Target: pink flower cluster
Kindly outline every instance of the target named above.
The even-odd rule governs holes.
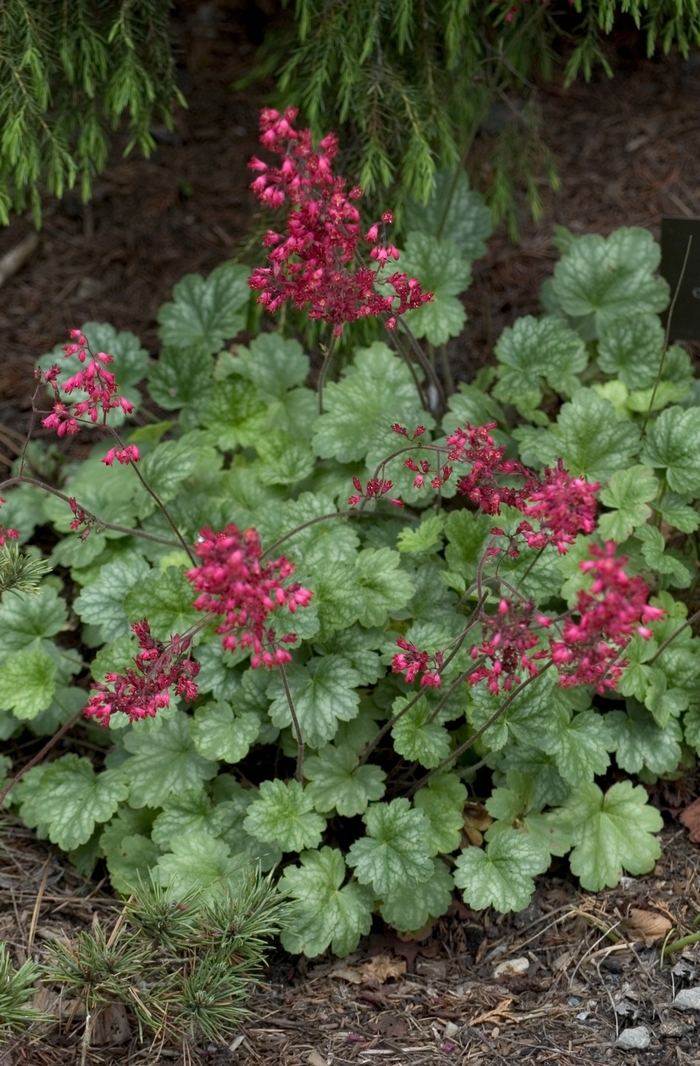
[[[611,541],[602,549],[594,545],[590,549],[592,558],[579,564],[583,571],[594,575],[591,591],[579,593],[574,614],[557,623],[545,615],[536,614],[533,602],[501,598],[496,614],[481,613],[482,639],[471,651],[472,658],[484,660],[466,679],[473,685],[485,679],[490,693],[508,692],[520,683],[523,670],[531,677],[538,676],[537,661],[550,658],[559,670],[559,684],[564,687],[592,684],[601,692],[616,686],[625,663],[620,657],[634,632],[647,639],[652,635],[645,623],[663,617],[663,611],[648,604],[649,589],[641,578],[625,574],[626,557],[615,558],[615,545]],[[518,462],[505,459],[505,448],[497,447],[489,432],[497,423],[475,428],[468,424],[447,438],[448,462],[432,483],[436,488],[453,472],[450,463],[470,462],[471,472],[458,480],[458,491],[488,514],[499,514],[501,506],[507,505],[527,515],[512,535],[497,526],[491,531],[494,538],[508,538],[509,549],[499,547],[492,541],[485,550],[486,559],[503,553],[516,558],[518,537],[523,537],[530,548],[540,550],[552,544],[563,555],[578,533],[592,534],[596,527],[596,493],[601,485],[570,475],[559,459],[554,469],[545,468],[544,480]],[[397,643],[404,653],[393,656],[393,669],[411,680],[427,668],[428,654],[400,639]],[[430,464],[411,460],[405,464],[417,472],[416,483],[420,483]],[[553,634],[546,647],[540,640],[545,629]],[[399,425],[394,431],[409,436]],[[538,522],[535,529],[529,519]]]
[[[8,539],[13,540],[18,539],[19,535],[19,531],[13,528],[5,529],[0,522],[0,547],[3,547]],[[5,502],[4,498],[0,497],[0,506]]]
[[[380,223],[373,224],[363,238],[377,267],[358,266],[350,270],[361,243],[360,215],[353,202],[363,195],[360,187],[345,191],[346,182],[332,173],[332,162],[337,152],[337,137],[331,132],[313,149],[310,130],[297,131],[293,125],[298,113],[296,108],[288,108],[283,115],[271,109],[261,110],[261,143],[281,159],[281,166],[271,166],[256,157],[248,165],[260,175],[250,185],[260,201],[269,207],[289,206],[285,235],[269,230],[262,243],[271,250],[268,256],[269,267],[255,269],[248,283],[261,293],[257,301],[272,313],[290,299],[298,310],[309,304],[309,317],[332,323],[334,336],[340,336],[344,323],[372,315],[388,315],[387,328],[394,328],[397,316],[432,299],[432,294],[423,292],[418,280],[397,272],[382,280],[393,288],[394,295],[381,295],[374,289],[379,274],[388,262],[400,258],[397,248],[379,239],[384,227],[394,220],[390,212],[385,212]]]
[[[395,643],[403,650],[403,654],[396,654],[392,660],[392,672],[405,672],[407,682],[410,683],[421,673],[421,686],[441,688],[442,684],[439,672],[444,662],[443,654],[439,651],[432,655],[426,652],[422,652],[413,644],[400,637]]]
[[[380,498],[390,492],[393,487],[392,481],[375,477],[368,480],[364,488],[359,478],[355,476],[352,480],[357,493],[348,497],[348,506],[356,506],[362,498],[368,500]],[[399,499],[389,497],[388,502],[395,506],[400,508],[404,507],[404,503]]]
[[[134,660],[135,668],[129,668],[123,674],[107,673],[104,681],[112,684],[112,688],[103,683],[97,683],[85,709],[86,717],[96,719],[103,727],[109,727],[112,714],[119,712],[124,713],[131,722],[148,717],[154,717],[158,710],[169,705],[169,689],[174,685],[176,694],[191,702],[197,697],[197,687],[193,680],[199,672],[200,664],[184,656],[191,642],[176,635],[166,645],[152,638],[147,620],[132,625],[141,650]]]
[[[558,459],[556,469],[545,468],[545,479],[535,491],[530,492],[527,502],[522,508],[524,514],[539,521],[540,529],[536,532],[528,521],[523,521],[518,528],[518,532],[523,534],[529,546],[539,549],[553,543],[561,555],[567,553],[567,545],[574,543],[577,532],[589,534],[595,530],[597,502],[594,495],[601,487],[599,483],[588,483],[582,478],[572,477],[564,468],[562,460]]]
[[[216,631],[223,635],[222,646],[232,651],[239,647],[252,647],[254,654],[250,664],[254,668],[261,666],[271,668],[291,661],[291,654],[281,645],[296,642],[296,634],[289,633],[277,638],[275,630],[268,625],[272,612],[284,606],[292,613],[310,603],[313,593],[297,583],[282,585],[295,571],[294,565],[283,556],[262,565],[261,560],[262,551],[259,534],[252,528],[241,533],[235,525],[229,524],[223,532],[214,533],[209,527],[202,530],[195,550],[203,565],[187,572],[187,577],[200,594],[194,602],[194,608],[224,617]]]
[[[478,667],[467,679],[471,686],[485,679],[490,693],[495,694],[502,690],[507,692],[521,683],[520,671],[524,669],[531,676],[536,676],[539,672],[533,660],[543,658],[547,653],[540,651],[531,656],[527,653],[539,644],[539,636],[532,631],[534,608],[533,602],[513,603],[503,597],[494,616],[482,616],[482,627],[490,636],[483,638],[481,644],[472,648],[470,653],[473,660],[484,656],[490,664]]]
[[[123,397],[117,395],[118,388],[115,375],[104,367],[113,363],[113,356],[102,352],[92,355],[86,338],[80,330],[74,329],[69,332],[73,342],[62,347],[66,358],[77,356],[79,362],[86,365],[60,386],[57,381],[61,368],[55,364],[46,372],[37,371],[37,378],[52,387],[55,398],[52,413],[42,420],[42,424],[49,429],[55,429],[58,436],[78,434],[80,427],[79,419],[87,418],[95,425],[101,417],[103,424],[110,410],[120,408],[128,415],[134,410],[133,405]],[[112,459],[117,458],[121,462],[136,461],[139,457],[137,447],[132,446],[123,450],[112,449]],[[87,392],[87,399],[72,403],[65,401],[77,388]]]
[[[550,653],[560,673],[560,685],[564,687],[594,683],[601,694],[607,688],[615,688],[626,663],[619,657],[635,632],[647,640],[653,635],[647,623],[664,618],[665,611],[647,604],[649,589],[640,577],[631,577],[623,570],[628,561],[626,556],[615,557],[616,544],[607,541],[603,549],[593,544],[589,550],[593,558],[578,564],[583,572],[593,574],[591,590],[578,592],[575,611],[579,622],[569,619],[564,623],[561,640],[550,640]]]
[[[457,483],[457,491],[479,506],[486,514],[499,515],[501,506],[505,505],[522,510],[526,501],[540,485],[535,474],[516,460],[504,459],[506,448],[497,446],[488,431],[498,424],[494,422],[475,428],[468,423],[464,428],[458,428],[453,435],[446,438],[451,450],[447,453],[448,462],[471,462],[471,470],[469,474],[460,478]],[[504,485],[498,480],[504,476],[522,478],[522,484],[513,487]]]

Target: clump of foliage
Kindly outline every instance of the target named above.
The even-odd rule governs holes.
[[[378,223],[363,235],[351,190],[332,174],[332,139],[314,148],[288,113],[263,113],[263,144],[282,155],[281,167],[254,160],[257,194],[285,214],[265,240],[269,264],[252,275],[238,263],[184,278],[158,316],[163,350],[151,361],[135,336],[92,322],[40,361],[33,407],[60,436],[100,424],[105,435],[88,459],[34,478],[46,457],[29,448],[5,483],[0,535],[8,552],[48,525],[57,537],[48,561],[55,569],[32,593],[8,587],[0,607],[0,736],[82,734],[105,755],[100,763],[74,752],[17,768],[3,792],[25,822],[65,850],[86,874],[104,858],[116,891],[127,894],[148,878],[177,897],[196,890],[204,901],[236,881],[243,857],[276,871],[294,905],[281,935],[285,948],[310,955],[351,952],[377,915],[397,930],[414,931],[446,912],[456,887],[472,908],[521,909],[554,856],[566,856],[584,888],[595,891],[651,869],[659,853],[660,818],[643,785],[693,766],[700,746],[700,641],[695,635],[700,482],[700,390],[686,351],[668,344],[659,316],[669,303],[668,285],[656,275],[660,250],[646,230],[624,227],[606,238],[556,231],[560,260],[543,293],[546,313],[517,320],[496,343],[495,366],[454,390],[440,370],[440,348],[461,331],[471,260],[483,250],[485,207],[462,171],[440,174],[426,206],[412,202],[403,248],[390,246]],[[321,392],[308,388],[310,361],[295,338],[263,331],[246,345],[224,343],[240,331],[251,284],[269,309],[280,298],[309,302],[333,334],[337,305],[359,313],[362,286],[370,310],[389,326],[386,339],[356,350],[335,381],[330,337]],[[464,832],[467,795],[482,802],[488,828],[479,847]],[[350,257],[365,239],[374,267]],[[153,422],[143,393],[171,417]],[[80,647],[66,635],[80,625]],[[429,297],[410,307],[409,292]]]
[[[41,219],[41,187],[58,198],[79,180],[84,201],[89,198],[93,176],[105,167],[111,132],[125,115],[129,119],[128,152],[136,145],[147,155],[156,146],[150,129],[156,119],[172,129],[173,107],[185,104],[175,82],[175,64],[169,31],[170,0],[148,0],[135,4],[128,0],[112,0],[97,4],[88,0],[5,0],[0,7],[0,221],[7,225],[11,210],[22,212],[29,201],[37,228]]]
[[[42,981],[59,986],[63,993],[83,1001],[89,1019],[102,1007],[123,1003],[135,1017],[140,1033],[172,1041],[224,1043],[247,1013],[244,1003],[252,986],[261,979],[269,941],[278,933],[283,902],[270,880],[238,862],[236,879],[215,887],[203,901],[197,891],[174,892],[140,886],[130,898],[108,935],[97,922],[90,932],[80,932],[71,942],[52,941],[46,962],[41,968]],[[89,1045],[91,1025],[87,1024],[84,1041]]]
[[[36,984],[38,977],[38,969],[32,960],[26,960],[17,970],[13,966],[8,947],[4,942],[0,942],[0,1035],[14,1031],[20,1031],[37,1021],[42,1020],[44,1016],[30,1005],[30,1001],[36,990]]]

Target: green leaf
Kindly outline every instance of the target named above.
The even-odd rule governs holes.
[[[281,549],[291,561],[304,565],[310,572],[335,562],[355,562],[359,538],[353,526],[345,519],[339,516],[334,500],[329,495],[304,492],[295,500],[289,500],[274,508],[267,508],[257,525],[266,546],[307,523],[314,523],[290,537]],[[331,516],[323,521],[313,521],[325,515]]]
[[[405,223],[407,231],[416,230],[438,238],[449,237],[467,259],[473,260],[486,254],[485,240],[490,237],[493,230],[491,213],[480,193],[470,188],[468,176],[462,167],[442,168],[436,172],[430,196],[426,205],[410,198],[406,204]]]
[[[315,422],[313,446],[320,457],[333,457],[345,463],[368,458],[368,462],[379,462],[396,447],[396,436],[391,430],[391,424],[397,422],[413,430],[419,423],[431,429],[433,422],[422,409],[410,371],[400,359],[383,343],[375,342],[371,347],[357,351],[352,365],[346,369],[340,382],[327,384],[324,391],[325,412]]]
[[[65,602],[50,585],[42,585],[38,594],[9,591],[3,594],[0,609],[0,660],[13,651],[32,646],[36,647],[63,630],[67,622],[67,611]]]
[[[632,317],[613,320],[606,326],[598,343],[597,360],[600,367],[604,372],[619,379],[631,390],[640,389],[653,385],[658,373],[664,346],[664,331],[658,316],[653,314],[638,314]]]
[[[658,481],[649,467],[637,465],[615,472],[610,480],[609,485],[600,492],[600,500],[606,506],[615,509],[613,513],[600,515],[598,526],[601,537],[605,540],[613,540],[617,543],[621,543],[629,537],[636,527],[645,524],[652,512],[647,503],[655,498],[658,488]]]
[[[303,586],[313,591],[312,607],[318,612],[319,629],[318,640],[325,641],[336,631],[345,629],[357,621],[363,611],[364,597],[359,582],[359,573],[355,566],[347,563],[335,562],[308,571],[300,570],[298,577]]]
[[[374,649],[381,646],[383,633],[377,629],[365,629],[356,624],[346,629],[338,631],[325,642],[314,642],[314,649],[320,655],[340,655],[347,660],[360,677],[359,685],[374,685],[385,672],[379,654]]]
[[[400,553],[423,553],[433,549],[438,550],[442,545],[441,533],[445,523],[445,517],[441,514],[423,518],[419,527],[406,527],[398,534],[397,546]]]
[[[238,648],[233,654],[223,648],[221,640],[217,637],[213,642],[195,648],[194,657],[200,664],[200,669],[196,680],[199,696],[212,692],[215,701],[230,701],[240,686],[241,682],[239,674],[235,669],[237,661],[248,657],[247,650]]]
[[[279,779],[263,781],[260,786],[260,796],[249,807],[243,825],[246,831],[259,840],[276,844],[283,851],[300,851],[306,848],[316,848],[320,842],[326,823],[326,819],[315,813],[313,799],[297,780],[286,782]]]
[[[499,762],[499,769],[505,772],[516,770],[528,775],[535,782],[535,790],[532,802],[532,810],[539,811],[545,807],[559,805],[569,793],[570,788],[561,776],[556,766],[555,756],[547,754],[540,749],[525,745],[514,744],[509,744]]]
[[[550,816],[570,833],[575,845],[570,857],[571,869],[586,890],[596,892],[617,886],[624,869],[636,877],[652,869],[661,852],[660,844],[653,834],[661,830],[663,823],[659,812],[647,805],[648,795],[642,786],[634,786],[628,780],[614,784],[604,795],[597,785],[590,783],[574,789],[562,807]]]
[[[478,564],[491,537],[491,529],[494,524],[492,517],[484,514],[461,509],[450,512],[445,525],[445,531],[448,541],[445,556],[451,570],[463,576],[469,585],[476,576]]]
[[[52,656],[39,648],[28,647],[12,653],[0,667],[0,709],[13,711],[15,717],[21,720],[32,719],[51,705],[56,688],[56,661]]]
[[[594,776],[604,774],[610,762],[608,752],[613,747],[607,727],[609,716],[603,717],[591,710],[576,714],[572,719],[567,710],[560,706],[555,708],[552,716],[549,736],[542,744],[545,751],[555,755],[557,768],[564,780],[575,786],[592,781]]]
[[[507,421],[503,409],[493,398],[475,385],[460,382],[457,392],[453,393],[448,399],[448,412],[444,415],[442,426],[444,435],[452,435],[458,426],[463,426],[467,421],[474,426],[483,425],[488,422],[494,421],[501,425],[505,425]]]
[[[232,376],[218,383],[210,399],[202,405],[200,412],[201,425],[209,428],[211,437],[221,452],[230,451],[255,444],[266,429],[268,411],[266,406],[259,398],[255,387],[248,381]]]
[[[436,767],[450,752],[450,736],[438,719],[430,723],[432,708],[425,696],[421,696],[414,705],[395,724],[392,729],[392,736],[396,752],[409,761],[416,761],[426,768]],[[396,715],[409,701],[409,697],[400,697],[392,704],[392,713]]]
[[[155,867],[159,853],[158,849],[148,837],[140,834],[124,835],[115,848],[106,852],[106,861],[113,889],[126,897],[143,886],[151,885],[151,871]]]
[[[417,792],[414,798],[414,806],[425,814],[431,825],[430,838],[435,853],[446,855],[457,849],[460,845],[463,822],[463,811],[468,791],[453,773],[437,773],[429,782],[427,786]]]
[[[168,850],[173,838],[185,834],[194,834],[204,831],[216,837],[220,835],[223,819],[220,812],[221,804],[214,807],[203,788],[185,790],[164,800],[162,812],[158,815],[153,823],[151,834],[153,842],[162,850]]]
[[[659,504],[654,507],[661,515],[663,520],[673,527],[684,533],[691,533],[696,531],[700,525],[700,516],[696,510],[685,502],[685,497],[674,493],[666,493]]]
[[[159,729],[152,731],[134,728],[124,736],[123,745],[132,756],[123,763],[129,784],[129,803],[136,808],[145,806],[158,807],[172,794],[189,789],[200,789],[202,781],[216,777],[217,764],[201,757],[197,752],[189,731],[189,718],[181,712],[175,712],[172,718],[161,720]]]
[[[637,773],[644,767],[656,774],[672,772],[679,765],[682,753],[680,744],[682,737],[681,725],[672,717],[664,728],[660,730],[648,709],[635,702],[629,700],[627,713],[619,711],[610,712],[604,717],[616,746],[615,751],[618,767],[629,773]]]
[[[358,881],[362,884],[372,884],[377,895],[382,898],[398,890],[401,886],[408,887],[429,879],[433,873],[433,864],[431,859],[430,822],[420,810],[411,810],[408,799],[400,798],[388,803],[382,803],[371,806],[363,817],[367,830],[367,835],[354,843],[349,850],[347,858],[348,865],[354,867]]]
[[[99,626],[103,643],[111,641],[115,638],[132,632],[124,605],[124,601],[127,593],[150,573],[150,567],[143,557],[135,551],[122,553],[117,559],[101,568],[96,581],[83,587],[73,606],[83,622]]]
[[[267,402],[282,398],[287,391],[305,384],[309,373],[310,361],[296,340],[283,337],[280,332],[259,333],[250,343],[249,347],[237,346],[232,354],[227,352],[222,354],[216,376],[220,377],[222,371],[239,375],[251,381],[257,389],[261,399]]]
[[[159,857],[153,874],[161,885],[169,889],[172,896],[179,899],[193,892],[213,894],[235,891],[247,863],[247,856],[232,856],[225,842],[204,831],[186,833],[172,839],[171,851]]]
[[[550,853],[540,840],[527,833],[507,828],[488,843],[485,850],[473,847],[463,850],[457,860],[454,876],[455,884],[463,890],[465,902],[478,911],[492,906],[501,913],[522,910],[526,907],[535,889],[533,877],[547,870],[550,860]]]
[[[537,678],[514,697],[494,724],[487,729],[481,741],[492,750],[501,750],[511,738],[526,744],[536,745],[545,740],[548,734],[551,716],[552,691],[554,680],[550,672]],[[508,697],[504,694],[492,695],[482,681],[470,689],[470,703],[467,709],[468,722],[477,729],[482,729]]]
[[[593,389],[582,388],[577,391],[572,401],[564,404],[560,411],[557,424],[546,435],[571,474],[584,476],[589,481],[597,480],[606,481],[617,471],[630,465],[630,461],[637,451],[639,444],[639,428],[629,421],[619,419],[611,403],[598,395]]]
[[[593,316],[599,336],[616,319],[662,312],[668,304],[669,292],[667,282],[653,275],[660,262],[660,249],[649,232],[637,227],[622,227],[605,238],[598,235],[586,235],[577,239],[568,252],[555,267],[553,283],[554,295],[565,312],[574,317]]]
[[[287,433],[276,431],[271,431],[256,441],[256,449],[260,458],[256,467],[257,475],[263,485],[295,485],[309,477],[314,472],[315,458],[306,442],[296,441]]]
[[[669,575],[674,586],[684,588],[691,584],[692,573],[681,561],[673,555],[665,551],[665,543],[662,533],[656,527],[649,525],[643,525],[635,530],[635,537],[642,542],[642,553],[650,568],[661,574]]]
[[[544,383],[561,395],[569,397],[580,387],[579,375],[585,370],[588,360],[586,348],[581,338],[557,318],[536,319],[530,315],[517,319],[514,326],[504,330],[496,345],[496,354],[499,360],[499,380],[493,390],[493,396],[507,403],[512,403],[526,416],[540,405]]]
[[[648,428],[641,454],[642,461],[653,467],[665,470],[668,484],[673,491],[680,493],[697,493],[700,488],[700,408],[694,407],[686,410],[677,406],[663,410],[654,423]]]
[[[354,882],[341,887],[346,876],[346,868],[341,851],[324,846],[320,851],[304,851],[300,857],[301,866],[286,866],[279,886],[294,902],[288,922],[282,930],[281,939],[285,950],[297,954],[302,952],[312,958],[324,952],[330,944],[334,955],[343,957],[356,949],[361,936],[368,934],[372,923],[373,895],[371,890]]]
[[[150,366],[148,377],[148,385],[150,396],[157,405],[166,410],[177,410],[191,406],[195,407],[209,399],[214,387],[212,378],[213,362],[210,352],[205,348],[196,345],[192,347],[164,347],[159,354],[157,361]]]
[[[147,617],[154,639],[166,641],[174,634],[183,634],[192,625],[201,620],[202,614],[191,606],[194,598],[193,586],[186,577],[183,571],[170,568],[163,573],[152,571],[128,592],[124,600],[124,608],[130,622],[138,622]]]
[[[203,464],[212,465],[217,461],[216,453],[207,441],[205,432],[196,430],[188,433],[179,440],[161,442],[143,458],[139,466],[140,474],[164,504],[174,499],[183,482],[193,474],[197,467]],[[140,518],[144,518],[153,512],[157,506],[155,501],[142,484],[135,485],[134,500]]]
[[[419,930],[427,924],[430,918],[437,918],[445,914],[451,904],[454,885],[452,876],[443,862],[436,857],[433,861],[433,874],[430,879],[409,887],[403,886],[385,897],[380,908],[380,912],[385,921],[399,931],[406,932]]]
[[[90,760],[70,753],[44,768],[33,804],[41,813],[41,818],[50,840],[65,851],[76,848],[90,839],[96,824],[106,822],[113,816],[120,802],[126,799],[128,791],[123,772],[119,770],[104,770],[97,775]],[[23,809],[22,816],[28,825],[36,827],[39,822]]]
[[[327,745],[319,751],[318,755],[307,758],[304,763],[304,775],[310,782],[305,792],[312,799],[315,809],[323,815],[334,810],[343,817],[353,817],[365,812],[370,802],[380,800],[384,794],[386,773],[375,765],[358,766],[359,758],[350,747]]]
[[[260,719],[253,711],[236,716],[227,702],[210,702],[196,709],[194,721],[190,725],[190,730],[197,752],[206,759],[234,764],[245,758],[260,733]]]
[[[415,589],[409,575],[401,568],[401,557],[399,553],[387,548],[367,549],[359,553],[355,562],[364,603],[359,618],[360,624],[366,627],[383,626],[390,614],[404,607],[414,594]]]
[[[455,297],[468,287],[471,282],[470,263],[451,240],[443,239],[424,233],[414,231],[408,234],[400,259],[401,269],[411,277],[417,277],[424,291],[433,292],[433,300],[412,311],[406,312],[402,319],[416,338],[425,338],[434,346],[446,344],[449,339],[459,335],[466,320],[466,314],[462,302]],[[384,286],[382,291],[390,292],[388,286]]]
[[[333,739],[339,721],[349,721],[358,715],[359,695],[355,690],[359,682],[359,676],[346,660],[338,655],[328,655],[321,658],[313,658],[306,666],[292,665],[286,668],[289,687],[304,741],[310,748],[319,748]],[[277,677],[268,685],[267,694],[273,701],[269,709],[270,717],[276,726],[283,728],[292,724],[290,709],[281,680]]]
[[[197,274],[186,275],[173,288],[174,302],[162,305],[157,316],[160,326],[159,335],[163,343],[178,348],[185,348],[196,345],[211,353],[216,352],[222,347],[225,339],[232,338],[243,328],[244,321],[240,311],[248,301],[249,291],[247,280],[249,271],[244,265],[225,263],[215,269],[206,280]]]

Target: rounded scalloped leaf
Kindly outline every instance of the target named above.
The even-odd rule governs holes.
[[[487,250],[485,241],[494,232],[491,213],[480,192],[470,188],[468,176],[461,166],[451,168],[442,168],[436,172],[428,202],[423,204],[411,199],[406,203],[405,222],[407,231],[419,231],[439,238],[448,237],[466,258],[472,260],[485,255]]]
[[[495,836],[484,850],[474,847],[464,849],[457,860],[454,876],[455,884],[463,890],[464,898],[468,905],[478,910],[491,906],[502,913],[521,910],[527,906],[535,887],[533,877],[547,870],[550,860],[550,853],[541,841],[526,833],[509,828]]]
[[[660,248],[648,231],[637,227],[622,227],[606,237],[590,234],[577,238],[555,268],[552,288],[556,298],[565,312],[574,317],[593,316],[599,334],[616,319],[664,311],[669,299],[669,286],[663,279],[653,276],[660,262]]]
[[[500,379],[493,390],[494,397],[508,403],[522,404],[525,396],[531,394],[535,402],[525,406],[537,406],[541,399],[543,381],[561,395],[568,397],[581,385],[578,376],[585,370],[588,360],[586,347],[580,337],[560,320],[552,317],[537,319],[531,316],[525,316],[503,331],[495,350],[500,363],[498,370]]]
[[[160,326],[159,335],[164,344],[179,348],[198,346],[211,353],[217,352],[222,346],[225,339],[233,338],[243,327],[244,321],[240,312],[249,299],[248,269],[240,264],[225,263],[213,270],[206,280],[199,274],[187,274],[173,288],[174,301],[161,306],[157,318]]]

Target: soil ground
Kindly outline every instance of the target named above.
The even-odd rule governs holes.
[[[475,914],[457,902],[423,942],[404,942],[380,930],[362,942],[359,953],[340,964],[327,959],[307,963],[280,954],[272,963],[266,986],[250,1001],[251,1017],[225,1048],[198,1048],[193,1059],[219,1066],[347,1066],[358,1063],[392,1066],[541,1063],[557,1066],[700,1064],[699,1014],[670,1007],[675,992],[700,981],[700,949],[661,958],[663,940],[689,934],[700,911],[699,849],[669,813],[661,860],[652,874],[596,896],[581,893],[566,874],[540,878],[532,905],[520,915]],[[249,233],[256,209],[245,163],[256,147],[257,113],[265,86],[233,94],[229,84],[252,66],[260,33],[254,5],[194,4],[181,7],[182,85],[191,106],[178,117],[175,133],[157,130],[159,145],[150,160],[121,158],[119,137],[91,204],[84,208],[76,194],[47,204],[40,242],[26,265],[0,289],[0,474],[10,466],[27,424],[34,362],[77,324],[96,318],[135,332],[150,351],[157,351],[155,314],[183,273],[206,272],[237,251]],[[700,216],[700,56],[641,60],[634,41],[619,40],[615,58],[616,78],[565,89],[556,84],[540,89],[545,131],[559,162],[562,191],[554,195],[543,180],[544,219],[535,225],[522,210],[520,241],[513,245],[502,228],[491,238],[488,255],[474,265],[474,282],[465,299],[470,321],[450,353],[457,377],[468,381],[487,360],[502,329],[520,315],[539,312],[539,287],[558,257],[550,241],[554,223],[604,235],[620,225],[641,225],[659,236],[661,215]],[[85,882],[68,867],[59,853],[5,816],[0,826],[0,937],[10,942],[17,959],[39,953],[47,937],[88,928],[96,915],[108,927],[115,911],[105,883]],[[179,1048],[139,1046],[128,1022],[117,1045],[108,1017],[88,1050],[79,1047],[84,1023],[79,1004],[61,1004],[58,1023],[0,1047],[0,1066],[73,1066],[186,1061]],[[653,1035],[647,1050],[624,1050],[615,1044],[620,1031],[645,1024]],[[17,246],[33,229],[28,218],[16,218],[0,235],[0,256]],[[525,958],[528,970],[510,977],[493,975],[498,963]],[[689,781],[684,803],[698,797],[697,785]],[[485,156],[486,133],[476,148]],[[486,165],[475,182],[487,180]]]

